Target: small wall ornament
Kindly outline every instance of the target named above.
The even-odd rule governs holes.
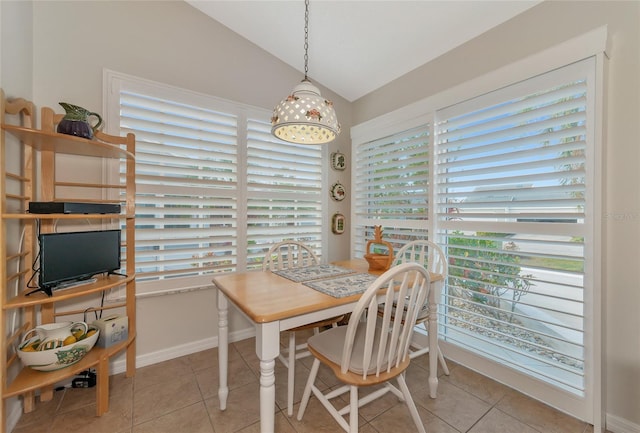
[[[332,198],[337,201],[343,201],[346,196],[346,191],[343,185],[339,182],[339,181],[332,185],[330,192]]]
[[[345,219],[344,215],[338,212],[333,215],[332,220],[332,232],[335,234],[340,234],[344,233],[345,229]]]
[[[337,152],[331,153],[331,165],[334,170],[338,170],[341,171],[346,169],[346,159],[345,155],[341,153],[339,151]]]

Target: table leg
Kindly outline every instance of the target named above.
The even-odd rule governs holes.
[[[437,314],[438,306],[438,287],[433,287],[430,293],[429,306],[428,334],[429,344],[429,377],[428,379],[430,395],[431,398],[436,398],[438,383],[437,371],[438,365],[438,318]]]
[[[217,291],[218,307],[218,343],[219,377],[219,387],[218,394],[220,402],[220,409],[225,410],[226,408],[228,393],[229,392],[227,379],[228,369],[228,303],[227,299],[221,291]]]
[[[275,428],[275,360],[279,354],[279,322],[260,323],[256,327],[256,352],[260,360],[260,429],[261,433],[273,433]]]

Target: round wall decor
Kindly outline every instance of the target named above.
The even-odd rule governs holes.
[[[343,185],[339,182],[339,181],[332,185],[330,192],[332,198],[337,201],[342,201],[346,196],[346,191]]]

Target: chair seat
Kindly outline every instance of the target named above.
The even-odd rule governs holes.
[[[347,326],[340,326],[310,337],[307,341],[308,348],[317,354],[322,356],[334,364],[340,365],[347,330]],[[357,329],[353,345],[353,353],[349,367],[349,371],[360,375],[364,372],[363,357],[365,342],[364,340],[366,323],[359,323]],[[380,331],[378,328],[373,344],[374,352],[378,351],[380,339]],[[367,370],[367,375],[375,373],[377,366],[375,358]],[[380,372],[387,369],[388,363],[385,356],[384,362],[380,366]]]
[[[418,324],[429,320],[429,310],[428,305],[425,305],[418,311],[416,321],[415,323]],[[378,314],[382,315],[384,308],[384,304],[380,304],[378,308]],[[405,314],[406,312],[406,306],[405,308]]]
[[[342,316],[337,316],[309,324],[302,325],[289,330],[290,332],[294,332],[323,327],[331,326],[336,323],[342,322],[346,317],[346,315],[340,315]]]

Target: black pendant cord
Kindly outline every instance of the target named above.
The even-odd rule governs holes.
[[[305,33],[304,52],[305,50],[304,59],[304,80],[307,81],[308,69],[308,30],[309,8],[309,0],[305,0],[305,27],[304,29]]]

